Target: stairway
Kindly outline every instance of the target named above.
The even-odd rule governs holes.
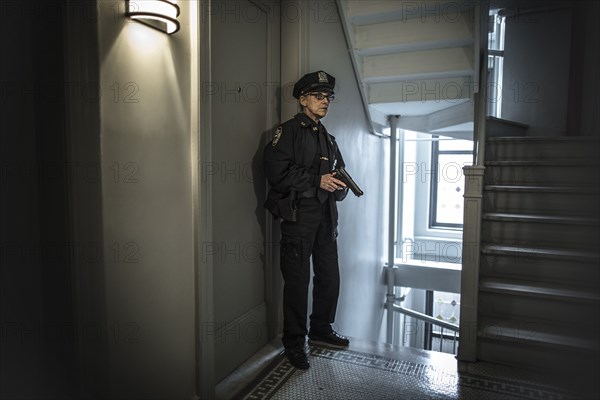
[[[445,135],[471,139],[472,135],[473,107],[472,101],[478,67],[475,28],[479,10],[472,1],[451,1],[421,2],[398,0],[337,0],[338,8],[364,102],[371,121],[378,133],[388,126],[387,115],[401,115],[399,128],[431,133],[445,131]]]
[[[599,139],[586,137],[494,137],[487,140],[483,198],[478,318],[477,358],[485,361],[544,370],[548,369],[563,373],[578,370],[585,372],[598,367],[600,327],[599,210]]]

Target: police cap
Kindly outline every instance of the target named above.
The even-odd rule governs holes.
[[[294,85],[293,92],[293,97],[297,99],[302,95],[309,92],[314,91],[321,90],[325,90],[333,93],[333,90],[335,86],[335,78],[327,73],[323,71],[316,71],[305,75]]]

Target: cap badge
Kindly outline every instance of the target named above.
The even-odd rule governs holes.
[[[319,71],[318,74],[318,78],[320,83],[329,83],[328,81],[327,74],[323,71]]]

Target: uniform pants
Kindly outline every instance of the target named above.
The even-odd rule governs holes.
[[[283,344],[286,348],[304,344],[307,328],[307,312],[310,275],[310,259],[312,255],[314,277],[313,282],[313,296],[312,313],[310,317],[310,332],[325,334],[330,332],[335,318],[340,284],[337,245],[333,232],[329,201],[325,201],[322,205],[316,197],[300,199],[298,205],[298,216],[296,222],[283,221],[281,225],[281,266],[284,282],[283,307],[284,317]]]

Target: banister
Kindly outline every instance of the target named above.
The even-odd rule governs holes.
[[[410,309],[405,308],[401,306],[394,304],[393,306],[393,310],[409,316],[429,323],[441,326],[443,328],[450,330],[454,332],[459,332],[459,326],[433,317]]]
[[[474,84],[474,132],[473,136],[474,146],[474,156],[473,165],[483,166],[485,161],[486,118],[487,92],[488,47],[487,24],[488,26],[489,5],[489,1],[483,1],[475,6],[476,23],[480,23],[476,27],[477,32],[476,36],[479,40],[475,42],[476,53],[475,63],[478,67],[477,75]]]

